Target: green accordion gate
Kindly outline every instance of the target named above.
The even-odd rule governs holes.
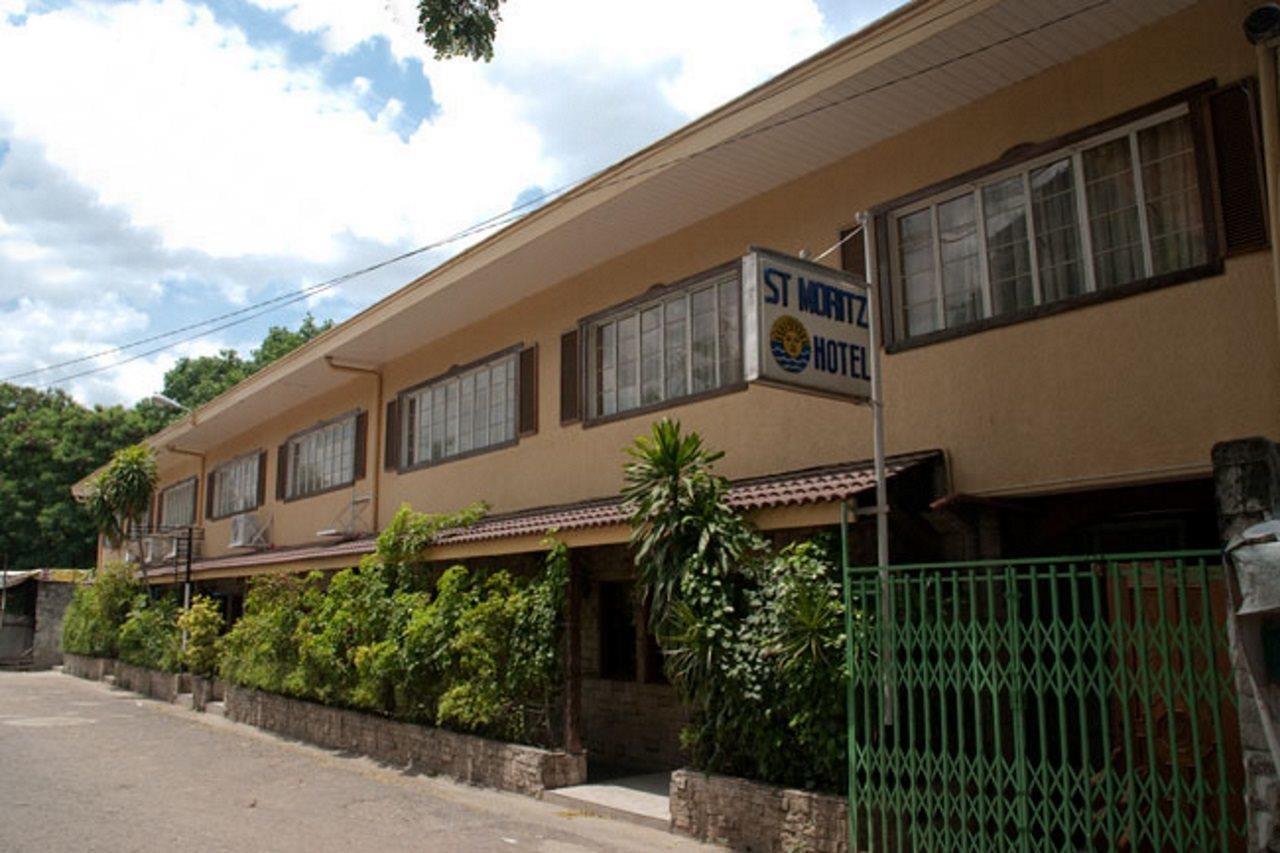
[[[1243,850],[1242,772],[1234,693],[1228,670],[1220,555],[1211,551],[1092,557],[858,568],[846,571],[850,715],[849,738],[851,832],[857,850]]]

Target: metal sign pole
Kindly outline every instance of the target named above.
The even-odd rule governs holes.
[[[872,232],[870,216],[864,211],[857,216],[863,232],[865,266],[864,273],[867,284],[869,300],[869,338],[871,377],[871,393],[870,404],[873,416],[873,458],[876,492],[877,563],[880,594],[880,613],[882,633],[888,630],[893,614],[892,592],[889,577],[888,501],[887,496],[880,336],[881,309],[880,286],[876,274],[875,243]],[[893,694],[891,664],[882,657],[883,670],[882,687],[882,720],[886,726],[893,723]]]

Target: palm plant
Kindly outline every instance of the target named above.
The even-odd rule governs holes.
[[[151,448],[143,443],[123,448],[115,453],[107,467],[92,483],[84,504],[99,530],[113,546],[118,548],[128,537],[131,530],[139,524],[149,510],[157,478],[155,456]]]
[[[657,629],[666,621],[690,573],[712,577],[727,577],[762,547],[757,535],[727,503],[728,480],[714,473],[713,466],[724,454],[708,450],[697,433],[682,434],[679,422],[663,418],[654,424],[650,435],[639,437],[627,451],[630,458],[624,469],[623,503],[632,529],[630,540],[641,583],[650,599],[650,626]]]

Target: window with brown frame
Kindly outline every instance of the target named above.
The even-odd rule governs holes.
[[[197,477],[189,477],[162,490],[159,495],[157,525],[164,527],[186,527],[195,524],[197,484]]]
[[[882,207],[877,213],[881,273],[890,300],[885,332],[896,346],[939,340],[1153,287],[1220,272],[1223,253],[1257,248],[1243,245],[1238,227],[1221,228],[1213,200],[1228,189],[1212,178],[1206,133],[1223,104],[1237,109],[1244,83],[1211,92],[1207,84],[1050,144],[1026,146],[1031,152]],[[1229,189],[1234,197],[1252,197],[1258,188],[1247,186],[1250,169]],[[1233,145],[1250,148],[1248,124],[1232,126]]]
[[[1195,133],[1185,104],[1133,124],[1043,156],[1031,162],[890,213],[887,218],[892,284],[900,307],[894,319],[903,338],[911,338],[1145,279],[1193,268],[1207,263],[1209,248],[1197,165]]]
[[[364,432],[366,420],[363,412],[353,411],[313,427],[288,439],[283,446],[280,461],[283,466],[283,499],[292,500],[322,493],[350,485],[363,476],[365,444]]]
[[[208,475],[207,485],[206,514],[209,519],[219,519],[255,509],[264,501],[265,452],[256,451],[218,465]]]
[[[396,419],[396,429],[387,433],[396,443],[388,453],[388,462],[401,471],[436,464],[513,444],[520,437],[537,432],[536,378],[537,366],[536,347],[517,346],[458,368],[400,393],[394,406],[387,411]]]
[[[732,263],[699,274],[644,298],[633,300],[585,320],[578,338],[583,341],[586,370],[586,418],[587,422],[646,411],[742,384],[743,378],[741,285],[741,264]],[[574,378],[576,370],[562,371],[562,382]]]

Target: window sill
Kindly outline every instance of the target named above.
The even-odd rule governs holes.
[[[488,454],[515,446],[519,443],[521,438],[517,437],[497,444],[489,445],[482,448],[471,450],[444,458],[437,461],[422,462],[409,466],[396,468],[395,472],[399,475],[403,475],[426,469],[436,468],[456,462]]]
[[[316,491],[291,496],[287,496],[281,499],[281,503],[288,504],[328,494],[353,487],[358,482],[358,478]]]
[[[239,515],[255,512],[263,507],[264,503],[259,503],[251,507],[244,509],[221,515],[209,515],[206,520],[210,522],[222,521],[233,518]]]
[[[1221,275],[1224,270],[1223,260],[1217,259],[1198,266],[1105,289],[1026,309],[988,318],[961,326],[937,331],[889,343],[885,346],[886,353],[893,354],[969,336],[975,334],[1129,297],[1192,281]]]
[[[655,403],[599,417],[584,418],[581,425],[584,429],[600,426],[636,417],[647,415],[681,406],[747,390],[748,384],[744,381],[739,381],[722,387]]]

